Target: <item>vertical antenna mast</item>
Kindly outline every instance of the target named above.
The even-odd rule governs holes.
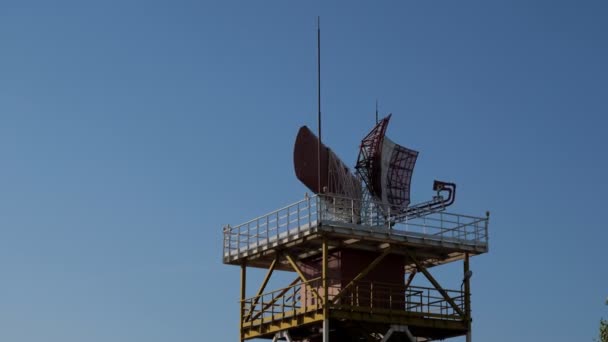
[[[375,117],[376,125],[378,122],[378,100],[376,99]]]
[[[321,124],[321,73],[320,36],[320,18],[318,15],[317,22],[317,67],[318,71],[317,75],[318,79],[318,115],[317,119],[318,127],[318,133],[319,137],[318,142],[317,151],[318,161],[317,159],[318,165],[317,175],[318,185],[318,193],[322,193],[321,182],[321,147],[322,143]]]

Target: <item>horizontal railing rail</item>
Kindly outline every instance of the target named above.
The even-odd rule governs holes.
[[[318,220],[316,207],[318,202],[315,197],[309,197],[285,207],[236,226],[228,226],[224,227],[224,255],[230,255],[239,254],[246,251],[264,246],[280,238],[286,237],[297,234],[315,225]]]
[[[465,320],[436,288],[385,283],[370,281],[359,281],[344,290],[342,286],[343,282],[336,279],[328,279],[328,302],[331,310],[340,310],[366,312],[370,313],[381,312],[397,315],[413,314],[422,317],[450,320]],[[287,287],[269,292],[243,300],[241,318],[244,327],[253,327],[268,323],[276,323],[277,320],[281,320],[323,309],[323,302],[316,296],[315,291],[323,297],[322,286],[322,278],[316,278],[305,282],[300,282]],[[451,300],[462,312],[466,312],[465,305],[465,293],[460,290],[444,290]],[[333,300],[341,291],[345,291],[334,304]]]
[[[317,300],[313,290],[321,286],[321,278],[317,278],[304,282],[300,282],[281,289],[269,292],[243,300],[243,311],[241,315],[243,322],[255,322],[259,324],[277,319],[282,319],[312,310],[319,309],[322,307],[322,303]]]
[[[427,212],[423,215],[417,214],[411,217],[392,216],[400,212],[389,205],[370,200],[365,201],[338,196],[322,195],[307,196],[302,200],[239,225],[224,227],[224,239],[223,252],[225,258],[238,257],[242,254],[268,245],[280,239],[294,237],[322,224],[337,226],[344,225],[354,230],[372,231],[376,230],[384,233],[424,238],[429,241],[447,241],[469,245],[488,245],[488,217],[479,217],[450,213],[441,210]]]
[[[450,239],[475,244],[482,244],[487,243],[487,217],[483,218],[466,215],[450,213],[443,211],[430,211],[423,215],[416,215],[412,217],[404,217],[398,216],[399,220],[395,222],[395,216],[390,212],[397,213],[390,205],[372,201],[364,201],[335,196],[320,195],[321,221],[325,222],[353,224],[373,229],[384,229],[391,233],[398,233],[402,232],[425,235],[426,239],[443,240]]]
[[[427,316],[432,315],[446,319],[463,319],[454,308],[437,289],[428,287],[413,286],[409,286],[368,281],[361,281],[348,288],[342,296],[337,304],[337,308],[348,309],[354,309],[368,311],[399,311],[419,314],[423,316]],[[460,310],[464,312],[464,292],[457,290],[444,290]]]

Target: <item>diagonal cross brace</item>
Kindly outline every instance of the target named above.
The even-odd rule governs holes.
[[[253,301],[251,306],[250,311],[246,317],[245,320],[246,321],[250,319],[261,296],[269,280],[272,275],[276,265],[278,261],[278,255],[276,255],[275,258],[271,264],[265,277]]]
[[[374,269],[377,265],[381,261],[391,252],[391,247],[385,249],[383,253],[381,254],[374,260],[363,270],[348,283],[332,300],[334,304],[352,287],[355,283],[367,275],[370,271]]]
[[[416,265],[417,269],[422,272],[425,276],[440,293],[444,298],[461,317],[467,317],[463,311],[440,285],[435,279],[421,263],[406,249],[404,250],[407,254],[413,261]]]
[[[415,270],[411,272],[405,284],[405,291],[410,286],[417,272],[416,270]]]
[[[250,321],[253,321],[262,315],[267,309],[271,307],[290,290],[294,285],[298,283],[301,279],[298,277],[293,280],[289,285],[280,292],[277,295],[271,302],[264,304],[264,305],[258,313],[257,313],[252,317],[251,317]]]
[[[285,256],[288,261],[292,267],[296,272],[303,283],[308,283],[308,281],[294,260],[289,254],[285,252]],[[319,302],[325,304],[322,297],[321,297],[316,289],[312,286],[310,286],[310,288],[313,293],[317,298]]]

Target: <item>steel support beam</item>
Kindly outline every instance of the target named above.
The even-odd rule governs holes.
[[[288,342],[293,342],[293,340],[290,335],[288,330],[284,331],[281,331],[276,333],[274,336],[272,341],[275,342],[279,341],[279,339],[284,339]]]
[[[247,315],[246,320],[250,319],[253,313],[261,295],[262,295],[269,280],[272,275],[276,265],[278,261],[278,253],[275,257],[275,258],[271,264],[263,281],[251,305],[251,307],[248,314]]]
[[[466,314],[462,310],[454,301],[435,279],[421,263],[405,248],[406,253],[412,260],[416,265],[417,269],[422,272],[425,276],[440,293],[444,298],[452,307],[458,314],[464,318],[466,318]]]
[[[285,256],[288,261],[292,267],[296,272],[300,278],[304,283],[308,283],[308,281],[303,273],[298,266],[294,260],[289,254],[285,252]],[[311,285],[309,285],[310,288],[313,293],[317,298],[317,300],[321,303],[323,303],[323,299],[319,294],[317,290]]]
[[[404,326],[404,331],[403,331],[411,342],[417,342],[417,340],[410,331],[408,327],[406,326]]]
[[[410,286],[417,272],[416,270],[415,270],[411,272],[405,284],[405,291]]]
[[[382,341],[380,342],[388,342],[393,333],[398,332],[403,332],[408,338],[410,342],[416,342],[417,340],[412,334],[409,329],[408,326],[402,325],[391,325],[391,326],[387,332],[383,337]]]
[[[465,252],[465,256],[463,264],[464,278],[465,304],[465,309],[467,325],[467,331],[466,342],[472,342],[472,333],[471,329],[472,321],[471,313],[470,292],[470,278],[471,274],[470,271],[469,254]]]
[[[388,342],[394,331],[394,328],[391,326],[387,332],[384,335],[381,342]]]
[[[372,270],[391,252],[391,247],[385,249],[383,253],[381,254],[374,260],[363,270],[348,283],[333,299],[334,305],[346,292],[348,290],[358,281],[364,277]]]
[[[329,342],[329,309],[328,278],[328,242],[326,237],[323,237],[322,248],[322,265],[323,299],[323,313],[322,342]]]
[[[240,329],[239,333],[240,337],[240,341],[243,342],[244,340],[244,332],[243,327],[245,311],[245,307],[246,285],[246,262],[241,263],[241,269],[240,300]]]
[[[264,305],[260,311],[252,317],[251,316],[251,321],[257,319],[260,315],[261,317],[262,313],[272,306],[290,290],[292,286],[299,282],[301,279],[298,277],[292,281],[289,285],[280,292],[277,295],[273,300],[268,303]]]

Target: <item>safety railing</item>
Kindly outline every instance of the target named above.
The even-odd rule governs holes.
[[[448,240],[471,244],[486,244],[488,239],[488,217],[479,217],[450,213],[440,210],[428,211],[411,217],[399,215],[399,210],[389,205],[373,201],[364,201],[335,196],[319,195],[319,202],[321,221],[325,223],[342,224],[347,224],[359,226],[364,230],[383,230],[389,234],[418,235],[430,240]]]
[[[276,290],[246,299],[242,302],[242,314],[241,316],[243,323],[259,325],[279,319],[283,319],[322,308],[322,302],[317,298],[318,292],[314,292],[321,287],[321,278],[316,278],[305,282],[299,282],[282,289]]]
[[[318,200],[316,197],[306,197],[302,200],[267,214],[246,222],[237,226],[228,226],[224,227],[224,257],[241,253],[253,249],[262,247],[278,239],[295,235],[307,230],[317,224],[318,218],[318,212],[317,208]]]
[[[398,215],[399,211],[387,204],[329,195],[316,195],[311,197],[307,196],[302,200],[285,207],[236,226],[224,226],[224,239],[223,252],[224,258],[238,257],[242,253],[261,248],[279,239],[296,237],[320,224],[332,226],[346,226],[351,229],[369,232],[378,231],[388,234],[422,238],[426,241],[445,241],[474,246],[483,245],[487,246],[489,217],[478,217],[449,213],[439,210],[418,213],[411,217]]]
[[[413,314],[419,317],[450,320],[460,320],[464,319],[453,306],[453,303],[462,312],[466,312],[464,291],[454,290],[444,290],[452,302],[452,304],[435,288],[413,286],[367,281],[360,281],[347,288],[343,287],[344,282],[329,279],[328,284],[329,307],[333,310],[341,310],[350,312],[387,313],[394,315],[404,315]],[[246,299],[242,303],[241,319],[244,327],[253,327],[291,318],[323,309],[323,294],[321,278],[316,278],[306,282],[295,283],[285,288],[266,293]],[[334,298],[339,295],[339,299],[334,303]]]
[[[450,319],[462,319],[462,318],[451,303],[435,288],[403,285],[368,281],[360,281],[346,289],[344,294],[340,298],[335,307],[342,309],[364,311],[393,311],[401,312],[416,313],[422,316],[432,316],[437,318]],[[456,290],[444,290],[446,294],[450,297],[453,303],[463,312],[465,312],[464,301],[464,292]]]

